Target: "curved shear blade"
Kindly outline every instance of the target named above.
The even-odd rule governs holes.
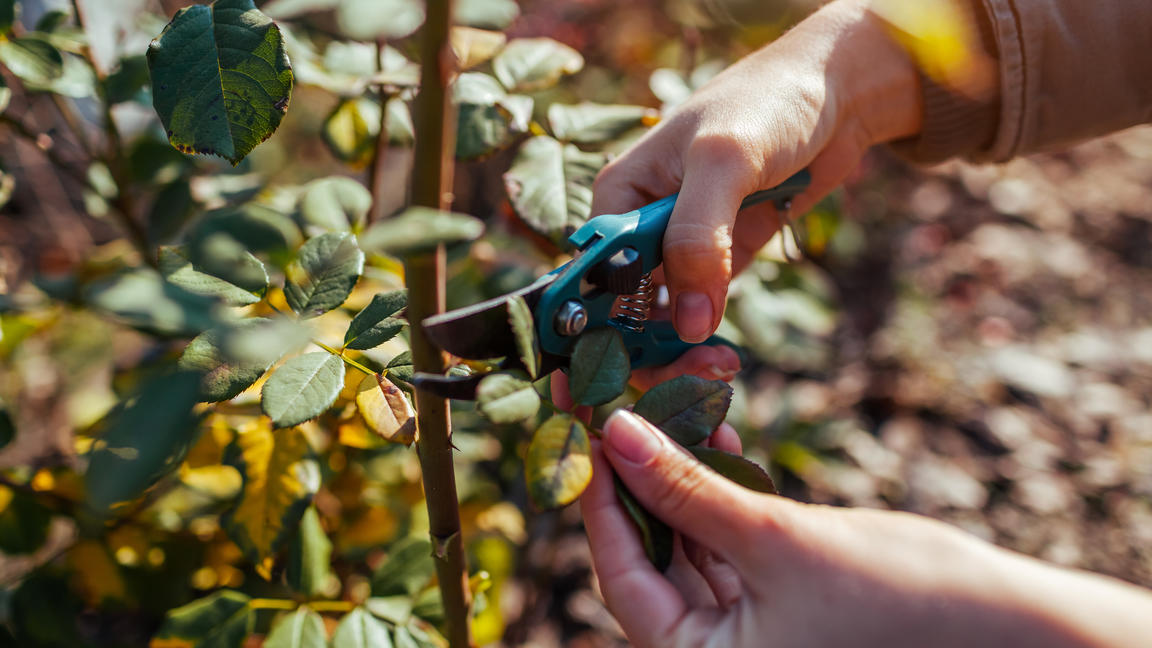
[[[507,298],[518,295],[523,298],[530,309],[534,309],[540,297],[555,278],[556,274],[548,274],[526,287],[502,296],[425,319],[421,324],[429,338],[440,348],[458,357],[469,359],[485,359],[506,356],[515,356],[517,352],[515,336],[508,319]]]

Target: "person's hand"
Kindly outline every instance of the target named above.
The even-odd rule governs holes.
[[[995,547],[944,524],[909,514],[808,505],[747,490],[709,470],[641,418],[621,409],[603,425],[604,441],[593,445],[594,476],[580,502],[601,593],[631,642],[640,648],[690,646],[804,648],[926,646],[1145,646],[1152,635],[1152,594],[1099,576],[1055,568]],[[647,559],[636,531],[614,492],[612,469],[642,505],[681,534],[675,558],[666,573],[657,572]],[[730,428],[720,427],[711,440],[713,447],[739,452],[739,441]]]
[[[917,133],[920,127],[919,89],[915,68],[905,53],[890,40],[878,18],[867,12],[865,0],[837,0],[765,48],[736,63],[709,82],[619,158],[606,165],[595,181],[592,214],[623,213],[675,192],[681,192],[664,238],[664,268],[676,330],[686,342],[703,342],[717,327],[723,314],[728,284],[733,273],[743,267],[780,227],[772,206],[763,205],[742,211],[736,219],[738,205],[747,194],[776,185],[807,165],[812,174],[812,187],[793,202],[793,213],[801,214],[851,173],[868,146]]]

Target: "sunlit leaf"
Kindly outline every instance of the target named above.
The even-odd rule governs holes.
[[[504,87],[511,91],[529,91],[538,90],[552,86],[565,75],[575,74],[583,68],[584,59],[575,49],[549,38],[523,38],[512,40],[493,61],[493,71]]]
[[[473,240],[479,237],[484,231],[484,223],[478,219],[468,215],[422,207],[410,207],[399,214],[375,224],[362,237],[363,248],[371,252],[404,256],[432,250],[439,244],[448,245]]]
[[[243,478],[234,467],[220,464],[201,466],[193,468],[186,464],[181,467],[179,475],[181,483],[190,489],[220,501],[228,501],[235,497],[242,488]]]
[[[534,379],[538,377],[540,360],[539,355],[539,347],[535,327],[535,321],[531,310],[521,296],[515,295],[506,300],[509,323],[514,334],[519,359],[529,376]]]
[[[506,44],[507,38],[502,32],[485,30],[468,27],[457,26],[452,28],[450,36],[452,48],[457,57],[459,68],[465,70],[479,65],[493,58]]]
[[[380,129],[381,107],[373,100],[363,97],[344,99],[333,110],[326,119],[321,133],[325,142],[334,155],[340,160],[360,166],[367,165],[375,153],[376,138]]]
[[[485,377],[479,384],[476,394],[478,408],[490,420],[495,423],[512,423],[527,420],[535,416],[540,406],[540,398],[531,382],[507,373],[497,373]]]
[[[117,503],[134,499],[163,475],[175,468],[196,439],[200,417],[193,412],[193,405],[199,400],[200,376],[191,372],[180,372],[147,381],[139,393],[121,410],[114,412],[105,432],[90,454],[85,480],[89,507],[95,512],[104,513]]]
[[[342,359],[327,352],[312,352],[293,358],[276,368],[264,384],[261,395],[261,407],[277,427],[287,427],[299,424],[317,416],[326,410],[335,400],[343,386],[344,373]]]
[[[593,406],[604,404],[622,395],[626,389],[631,369],[629,356],[619,333],[615,328],[605,327],[585,332],[579,338],[572,354],[569,377],[569,388],[572,399],[578,404]]]
[[[62,73],[57,77],[47,80],[32,78],[26,80],[25,85],[28,90],[40,92],[48,92],[72,98],[88,98],[95,94],[97,83],[97,79],[91,65],[80,55],[69,53],[62,54],[63,67]]]
[[[356,398],[357,407],[364,421],[373,432],[387,441],[409,445],[415,440],[416,430],[416,422],[415,413],[406,395],[400,389],[387,379],[378,374],[374,376],[365,376],[358,388]]]
[[[529,495],[533,503],[542,510],[558,508],[569,504],[580,496],[591,479],[592,467],[588,435],[583,423],[569,415],[557,415],[549,419],[536,431],[529,446],[525,460],[525,472]]]
[[[285,298],[292,309],[303,317],[315,317],[341,305],[351,292],[363,271],[364,255],[358,246],[354,235],[344,232],[330,232],[309,240],[301,249],[296,262],[289,267],[286,273]]]
[[[392,648],[392,642],[388,627],[362,608],[358,606],[345,616],[336,628],[332,638],[332,648]]]
[[[454,17],[458,24],[482,29],[503,30],[509,26],[520,14],[519,6],[515,0],[457,0]]]
[[[219,155],[236,164],[275,131],[288,107],[293,81],[293,76],[279,28],[249,0],[217,0],[211,5],[193,5],[180,10],[149,47],[147,56],[152,78],[154,106],[168,132],[170,142],[183,152]]]
[[[295,320],[287,318],[252,318],[244,321],[243,325],[230,327],[220,341],[221,357],[230,363],[245,365],[267,367],[288,353],[298,351],[309,342],[312,332],[310,328]]]
[[[548,121],[554,135],[561,140],[587,144],[599,143],[614,139],[631,129],[641,126],[654,125],[659,118],[658,112],[644,106],[592,103],[586,102],[577,105],[553,104],[548,109]]]
[[[242,320],[231,327],[210,329],[193,339],[186,347],[178,363],[181,369],[202,374],[200,399],[210,402],[230,400],[252,385],[264,374],[271,362],[264,358],[257,358],[255,362],[234,360],[224,351],[225,339],[244,330],[252,331],[263,325],[268,320],[258,319]]]
[[[593,181],[607,159],[602,154],[584,152],[573,145],[565,145],[551,137],[539,136],[530,139],[521,146],[511,167],[504,175],[504,183],[512,205],[518,216],[534,230],[559,242],[586,221],[590,212]]]
[[[197,269],[189,258],[187,252],[180,247],[164,246],[159,249],[159,263],[161,272],[168,281],[195,294],[218,298],[231,305],[246,305],[258,302],[267,286],[268,276],[262,262],[248,252],[241,250],[240,260],[248,268],[238,269],[233,275],[251,279],[246,287],[241,287],[223,279]]]
[[[407,306],[407,293],[403,290],[375,294],[372,301],[353,318],[344,337],[344,345],[348,348],[361,350],[373,348],[394,337],[404,327],[404,320],[392,317]]]
[[[371,194],[360,182],[344,176],[333,176],[312,181],[306,186],[299,200],[299,211],[304,222],[329,232],[346,232],[363,226],[372,202]]]
[[[374,573],[372,579],[372,597],[385,597],[393,595],[401,595],[411,596],[423,589],[431,580],[435,573],[431,542],[425,538],[409,537],[398,542],[391,547],[386,560]]]
[[[42,84],[48,84],[64,75],[64,57],[54,46],[40,38],[27,36],[10,40],[0,40],[0,62],[19,78],[27,82]]]
[[[7,87],[6,81],[0,75],[0,114],[2,114],[7,108],[10,102],[12,94],[11,89]],[[0,207],[2,207],[6,200],[0,201]],[[0,0],[1,3],[4,0]]]
[[[391,40],[407,36],[416,30],[424,20],[424,4],[416,0],[341,0],[337,9],[337,22],[343,32],[352,39],[366,41]]]
[[[294,590],[310,597],[318,596],[324,593],[331,575],[331,561],[332,544],[324,530],[315,507],[309,507],[302,518],[296,537],[293,542],[287,569],[287,581]]]
[[[221,520],[229,535],[248,559],[254,563],[263,576],[267,579],[272,558],[283,543],[295,534],[302,518],[320,484],[319,465],[303,432],[296,428],[273,430],[266,419],[260,418],[249,422],[240,429],[228,453],[227,463],[236,467],[244,477],[242,493],[236,504]]]
[[[323,619],[313,610],[305,606],[301,606],[296,611],[279,617],[273,625],[264,643],[262,648],[327,648],[327,638]]]
[[[452,100],[457,110],[457,140],[455,153],[458,158],[469,159],[484,156],[509,144],[513,134],[528,131],[533,104],[532,98],[516,95],[509,95],[503,86],[494,78],[486,74],[474,72],[466,72],[457,76],[452,85]]]
[[[771,494],[778,494],[774,482],[764,469],[755,463],[739,455],[729,453],[716,449],[700,446],[692,446],[687,449],[707,466],[734,482],[754,491]]]
[[[634,413],[653,423],[678,443],[686,446],[698,444],[707,439],[724,420],[731,402],[733,390],[724,380],[707,380],[691,375],[683,375],[656,385],[642,396],[634,407]]]
[[[671,528],[644,508],[627,489],[618,477],[613,475],[616,494],[640,536],[646,555],[653,566],[663,573],[672,562],[674,547],[674,534]]]
[[[160,629],[151,641],[150,648],[242,648],[246,639],[253,629],[256,615],[254,610],[249,606],[249,596],[230,590],[223,590],[168,612]]]
[[[340,0],[272,0],[264,5],[262,9],[266,14],[277,20],[282,20],[299,16],[304,14],[333,9],[339,5]]]

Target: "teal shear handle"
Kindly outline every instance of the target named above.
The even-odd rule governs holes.
[[[599,216],[590,220],[568,238],[578,251],[576,259],[552,272],[555,278],[536,306],[536,327],[542,350],[558,356],[570,356],[584,326],[610,325],[618,329],[630,354],[633,368],[664,365],[673,361],[694,345],[681,341],[670,322],[646,320],[647,308],[653,296],[650,273],[663,262],[663,237],[678,196],[674,194],[624,214]],[[810,185],[810,174],[804,169],[776,187],[751,194],[741,203],[741,208],[772,200],[780,209],[786,209],[792,198]],[[622,314],[618,300],[636,309]],[[731,344],[714,336],[706,344]]]

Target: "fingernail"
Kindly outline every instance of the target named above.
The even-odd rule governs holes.
[[[636,415],[626,410],[618,409],[608,418],[603,428],[603,439],[619,457],[631,463],[642,465],[647,463],[661,451],[662,442],[652,428]]]
[[[711,333],[713,317],[713,309],[711,300],[706,294],[694,292],[687,292],[679,295],[676,302],[675,322],[677,331],[683,340],[693,343],[704,341]]]

